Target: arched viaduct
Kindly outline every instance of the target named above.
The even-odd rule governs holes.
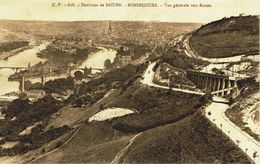
[[[186,72],[187,76],[190,80],[196,84],[197,88],[201,89],[206,90],[209,92],[213,95],[225,96],[231,94],[235,97],[239,95],[241,89],[245,86],[256,81],[254,76],[248,77],[236,77],[227,75],[208,73],[202,72],[194,70],[189,70]]]

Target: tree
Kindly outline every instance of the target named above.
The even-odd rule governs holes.
[[[85,65],[84,72],[84,76],[87,77],[90,73],[91,75],[92,70],[91,67],[89,68],[88,69]]]
[[[76,71],[74,74],[74,77],[78,80],[82,80],[84,78],[84,74],[80,71]]]
[[[103,110],[104,108],[104,104],[102,104],[99,106],[99,110]]]
[[[74,79],[71,77],[67,77],[69,78],[64,78],[52,80],[46,82],[43,89],[47,92],[53,93],[54,92],[59,91],[57,90],[62,90],[73,89],[74,87]]]
[[[82,107],[83,103],[83,100],[79,98],[75,100],[75,106],[73,106],[77,108]]]
[[[229,99],[229,106],[231,106],[234,102],[234,100],[231,96]]]
[[[120,54],[120,56],[123,52],[124,54],[124,46],[119,46],[121,47],[117,50],[117,54]]]
[[[214,73],[217,73],[218,69],[216,68],[212,68],[212,70],[210,70]]]
[[[82,48],[84,49],[77,48],[76,50],[75,59],[78,59],[76,58],[80,59],[89,56],[87,54],[89,53],[89,49],[87,48]]]
[[[18,98],[22,100],[28,99],[28,97],[26,93],[24,92],[23,92],[18,95],[19,97]]]
[[[204,104],[208,103],[211,99],[211,97],[210,93],[207,93],[205,94],[199,98],[199,102],[203,104]]]
[[[110,60],[108,59],[106,59],[104,64],[105,68],[106,69],[110,69],[112,65]]]

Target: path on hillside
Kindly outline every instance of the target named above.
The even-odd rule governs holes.
[[[61,146],[50,151],[46,153],[41,155],[29,162],[27,162],[31,164],[32,163],[36,163],[34,162],[38,163],[36,161],[52,153],[57,151],[58,150],[59,150],[72,140],[76,135],[79,131],[81,127],[80,125],[78,128],[77,126],[77,128],[68,140],[65,141],[67,142],[64,142]]]
[[[204,115],[214,124],[225,134],[244,152],[245,152],[250,159],[256,163],[260,163],[260,156],[259,158],[260,150],[260,144],[253,138],[240,129],[239,127],[234,124],[225,116],[225,111],[230,107],[227,105],[227,101],[226,99],[215,96],[214,95],[213,100],[213,101],[205,110],[206,114]],[[153,69],[156,63],[157,62],[152,62],[148,67],[143,76],[143,80],[141,82],[149,86],[167,89],[169,89],[169,87],[161,86],[153,83],[154,72]],[[177,91],[202,95],[203,93],[186,90],[181,89],[177,88]],[[254,158],[253,156],[256,151],[256,157]],[[176,91],[176,87],[171,90]],[[209,116],[208,112],[212,113]]]
[[[132,144],[133,144],[137,137],[141,135],[143,133],[141,132],[139,133],[134,136],[134,137],[129,140],[129,144],[118,153],[115,157],[111,163],[111,164],[115,164],[120,163],[120,162],[127,152]]]

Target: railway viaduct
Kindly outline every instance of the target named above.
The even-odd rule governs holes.
[[[187,73],[187,77],[193,82],[194,82],[197,87],[197,88],[208,91],[209,92],[213,95],[225,96],[231,94],[233,98],[239,95],[242,88],[251,83],[255,82],[255,77],[253,76],[249,77],[249,76],[240,77],[218,74],[202,72],[194,70],[189,70],[185,73]]]

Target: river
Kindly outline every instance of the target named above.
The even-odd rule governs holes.
[[[19,53],[18,54],[8,58],[8,60],[0,60],[0,66],[9,67],[14,66],[19,67],[27,67],[29,62],[32,65],[30,66],[34,65],[39,62],[43,62],[46,60],[40,58],[36,56],[37,53],[46,48],[46,46],[50,43],[48,42],[44,42],[39,45],[32,48]],[[86,67],[99,68],[104,68],[104,62],[106,59],[110,59],[112,63],[116,55],[116,51],[115,50],[107,49],[101,47],[99,52],[94,53],[89,55],[88,59],[82,62],[82,64],[78,67],[82,68]],[[19,82],[15,81],[8,81],[8,77],[16,71],[8,68],[6,69],[0,69],[0,95],[3,95],[7,93],[20,91],[19,90]],[[47,80],[55,79],[60,78],[67,77],[67,75],[63,74],[60,75],[47,77]],[[40,82],[40,78],[31,78],[30,80],[33,82]]]
[[[95,68],[99,68],[103,69],[104,67],[104,63],[108,58],[113,64],[114,60],[115,56],[116,58],[116,51],[111,49],[107,49],[102,47],[97,47],[101,50],[95,53],[90,54],[87,60],[82,63],[79,67],[80,68],[86,68],[84,67],[90,68],[88,67]],[[94,70],[93,71],[92,73],[98,72]]]
[[[0,66],[9,67],[27,67],[29,62],[32,65],[36,64],[36,63],[45,61],[45,59],[38,58],[36,55],[37,53],[46,48],[46,47],[49,43],[47,42],[45,42],[41,44],[32,48],[21,52],[16,55],[9,57],[8,60],[0,60]],[[3,94],[15,91],[19,91],[19,82],[13,81],[8,81],[8,77],[12,74],[15,73],[15,70],[10,69],[6,68],[8,69],[0,69],[0,95],[4,95]]]

